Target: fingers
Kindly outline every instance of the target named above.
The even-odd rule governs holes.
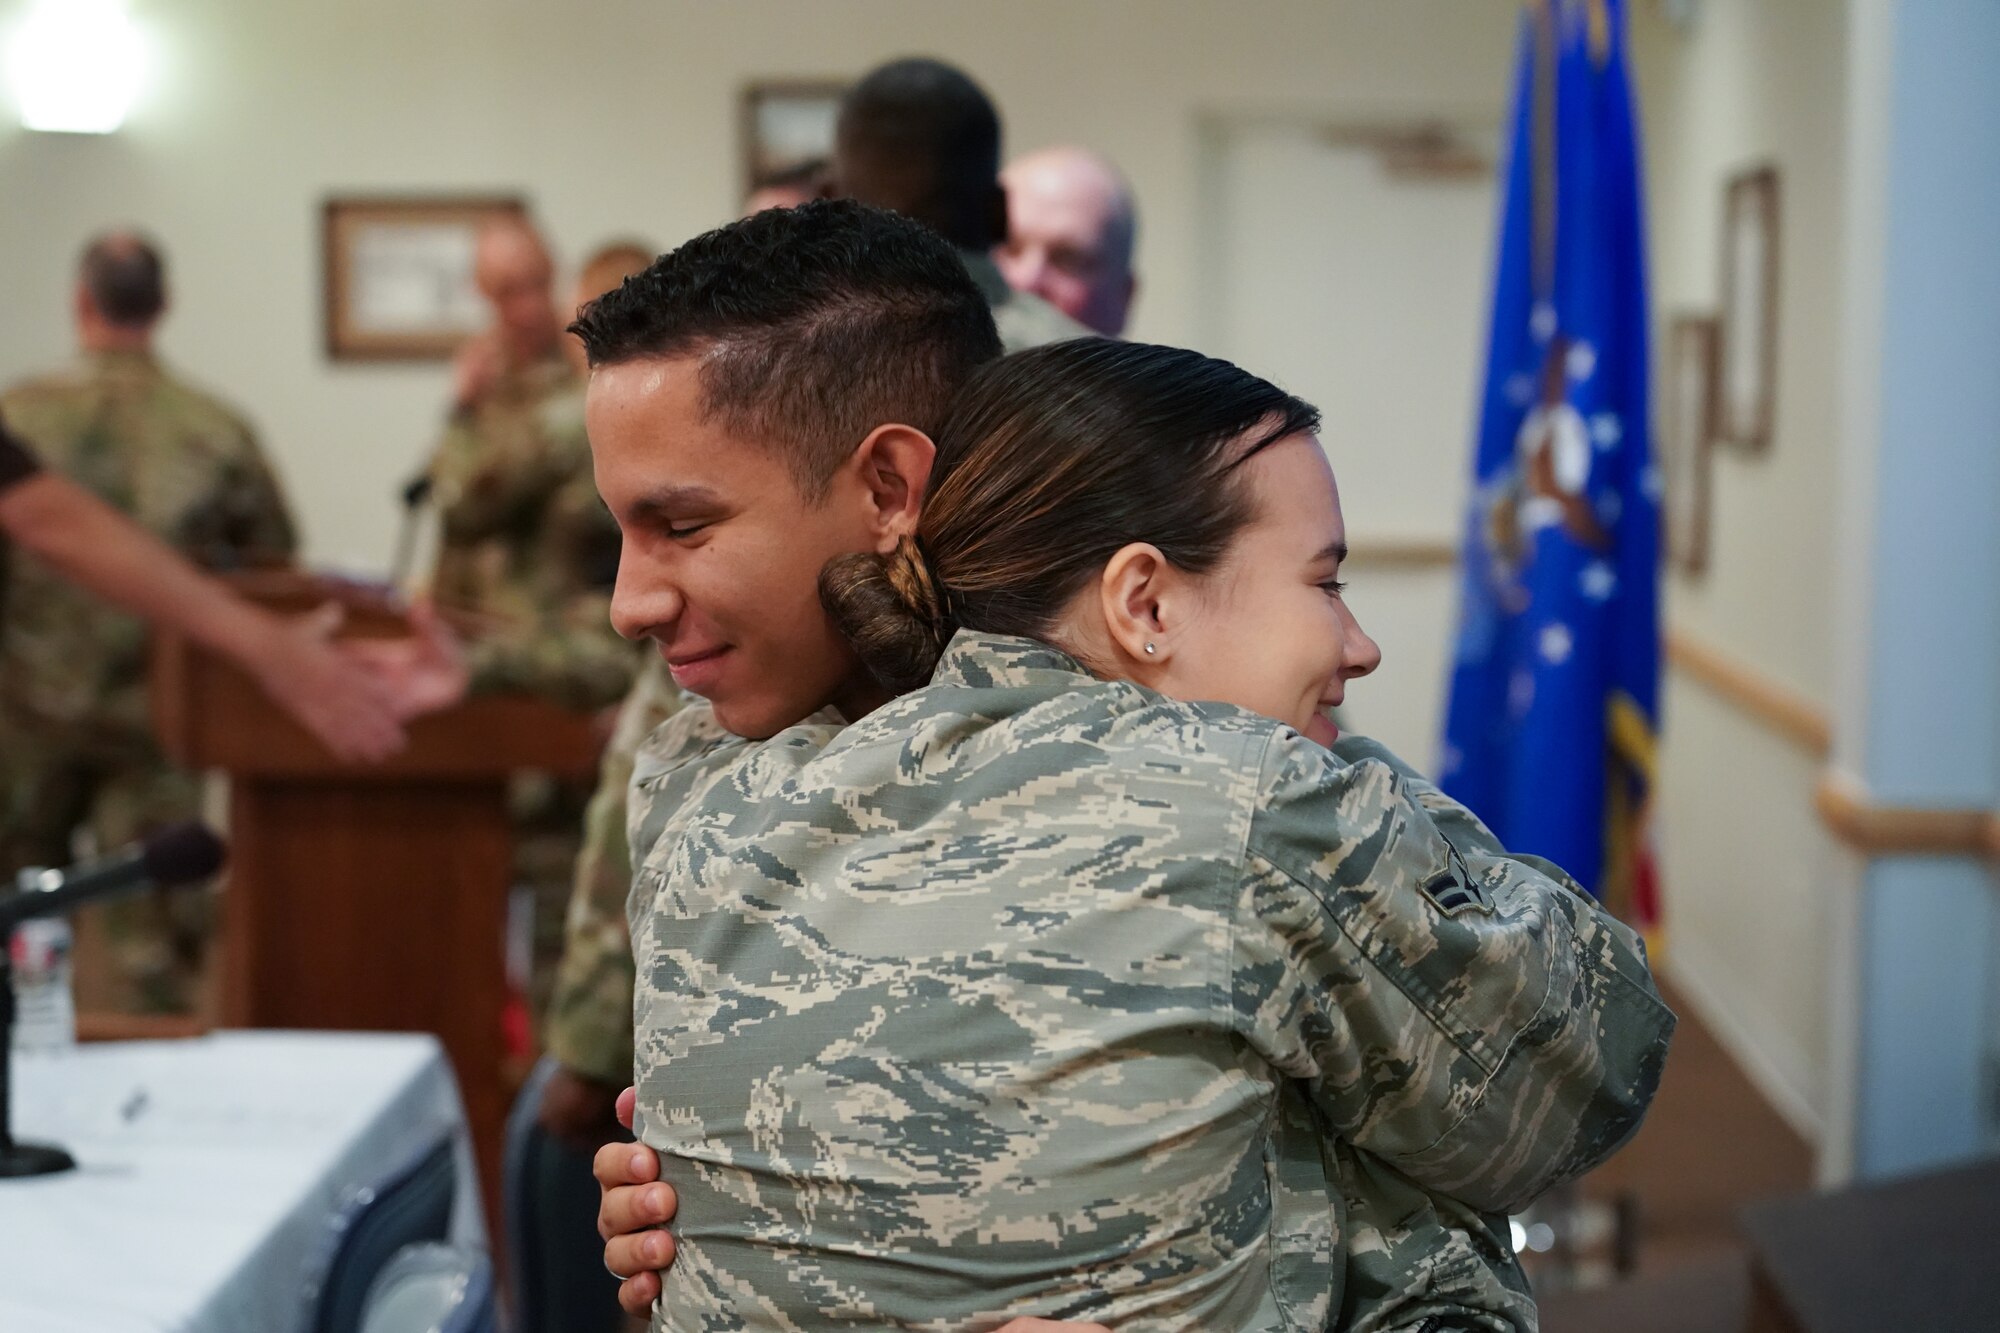
[[[655,1272],[640,1272],[620,1285],[618,1296],[620,1306],[626,1313],[643,1319],[649,1315],[654,1301],[661,1292],[661,1280]]]
[[[647,1145],[628,1142],[605,1143],[593,1156],[593,1174],[603,1189],[646,1184],[658,1179],[660,1163],[657,1154]]]
[[[337,601],[329,601],[316,608],[297,617],[295,624],[307,638],[319,641],[329,640],[339,630],[345,619],[345,608]]]
[[[616,1118],[628,1131],[633,1129],[636,1104],[636,1087],[628,1087],[618,1095],[615,1107]]]
[[[601,1195],[598,1228],[600,1236],[608,1241],[616,1237],[634,1235],[670,1221],[677,1209],[677,1198],[671,1186],[659,1181],[650,1184],[607,1188]],[[616,1270],[628,1274],[637,1270],[629,1265]]]
[[[657,1281],[657,1274],[670,1265],[674,1256],[674,1239],[666,1230],[652,1230],[635,1235],[615,1236],[606,1243],[604,1251],[606,1265],[613,1272],[631,1275],[627,1281],[650,1275]]]

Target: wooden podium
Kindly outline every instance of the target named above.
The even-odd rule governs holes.
[[[585,780],[594,775],[602,739],[593,719],[525,696],[484,696],[411,724],[409,748],[382,765],[343,764],[279,709],[236,667],[183,639],[162,636],[155,641],[151,684],[154,721],[166,752],[188,769],[224,771],[229,779],[228,853],[223,894],[220,1017],[223,1026],[433,1032],[441,1038],[455,1066],[492,1208],[498,1206],[498,1162],[510,1089],[503,1073],[504,931],[512,842],[507,801],[510,775],[525,769]],[[302,611],[330,598],[349,602],[345,633],[376,638],[405,631],[401,618],[377,605],[340,596],[301,575],[266,576],[239,584],[248,595],[278,611]]]

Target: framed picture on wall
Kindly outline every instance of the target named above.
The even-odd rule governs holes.
[[[830,157],[839,103],[848,85],[835,80],[771,80],[752,83],[743,90],[740,111],[743,160],[742,192],[743,196],[787,172]]]
[[[1774,419],[1780,249],[1779,179],[1775,168],[1766,166],[1737,175],[1726,186],[1722,243],[1722,302],[1720,336],[1719,437],[1747,451],[1762,451],[1770,446]]]
[[[1669,562],[1691,575],[1703,572],[1708,562],[1713,444],[1716,435],[1718,346],[1718,320],[1710,315],[1680,315],[1669,324],[1658,463],[1664,483],[1662,529]]]
[[[479,229],[494,219],[525,217],[525,201],[513,196],[483,197],[436,196],[432,197],[337,197],[326,200],[321,217],[326,351],[333,360],[428,360],[449,358],[463,339],[485,327],[491,318],[473,280],[473,256]]]

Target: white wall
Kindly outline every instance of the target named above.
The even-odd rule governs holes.
[[[1302,115],[1283,118],[1214,118],[1202,140],[1214,197],[1206,199],[1205,246],[1214,257],[1206,272],[1196,337],[1203,347],[1263,373],[1322,408],[1321,438],[1338,479],[1352,560],[1344,567],[1346,601],[1383,650],[1383,669],[1349,688],[1343,720],[1421,766],[1430,767],[1437,752],[1458,582],[1452,561],[1399,565],[1381,560],[1381,548],[1421,544],[1449,554],[1455,548],[1467,487],[1472,429],[1487,336],[1495,190],[1493,171],[1415,175],[1388,171],[1378,150],[1336,138],[1354,122]],[[1470,145],[1491,147],[1502,115],[1507,82],[1502,67],[1488,81],[1486,107],[1457,133]]]
[[[1833,0],[1705,0],[1686,30],[1667,25],[1652,5],[1635,5],[1636,50],[1647,152],[1657,328],[1676,312],[1719,309],[1723,184],[1737,170],[1774,163],[1781,179],[1779,332],[1775,435],[1767,453],[1753,458],[1719,445],[1714,460],[1711,564],[1704,576],[1669,575],[1667,621],[1825,710],[1836,686],[1835,602],[1852,591],[1854,558],[1835,521],[1840,404],[1841,254],[1845,208],[1847,4]],[[1812,812],[1818,760],[1678,674],[1665,691],[1659,827],[1667,920],[1666,967],[1797,1127],[1817,1137],[1829,1110],[1828,964],[1832,931],[1853,873]]]
[[[1144,287],[1133,334],[1166,342],[1191,339],[1197,112],[1291,107],[1431,110],[1495,102],[1505,83],[1515,9],[1510,0],[1341,0],[1091,0],[1012,0],[1007,4],[935,4],[926,0],[750,1],[612,0],[573,6],[510,0],[181,0],[134,2],[156,52],[154,83],[123,133],[100,141],[0,129],[1,381],[30,372],[64,355],[67,275],[79,242],[91,230],[136,219],[158,233],[171,255],[178,307],[165,332],[165,350],[190,373],[242,402],[262,426],[303,518],[311,559],[379,570],[387,563],[395,522],[388,496],[423,459],[447,386],[439,367],[331,365],[320,354],[318,205],[329,192],[520,190],[532,196],[562,253],[572,258],[607,236],[637,231],[665,247],[731,216],[738,196],[737,91],[750,78],[851,76],[895,54],[935,53],[973,71],[1003,107],[1011,150],[1071,139],[1092,143],[1125,166],[1141,198]],[[25,12],[25,0],[0,0],[0,33]]]

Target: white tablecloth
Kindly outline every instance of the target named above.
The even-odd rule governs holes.
[[[484,1245],[477,1182],[455,1082],[440,1045],[428,1035],[229,1031],[194,1040],[87,1045],[65,1054],[20,1056],[14,1061],[15,1137],[65,1146],[79,1162],[78,1171],[27,1180],[0,1180],[0,1329],[8,1333],[122,1333],[125,1329],[289,1333],[297,1320],[303,1271],[347,1190],[379,1180],[445,1131],[456,1135],[460,1185],[452,1240]]]

